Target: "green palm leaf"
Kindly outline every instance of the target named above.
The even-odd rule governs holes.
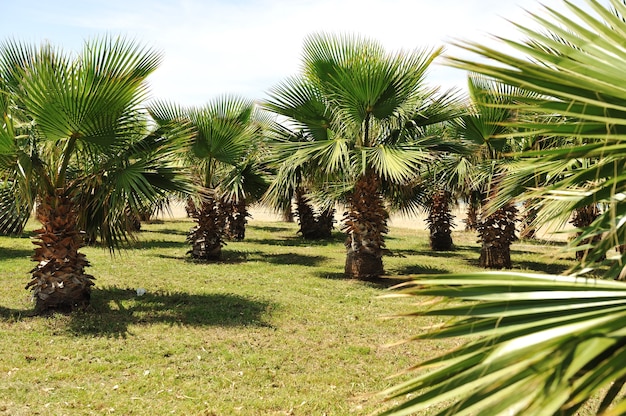
[[[624,282],[609,280],[623,277],[625,257],[620,254],[615,260],[607,260],[606,280],[567,276],[531,275],[516,273],[440,276],[418,280],[403,293],[410,296],[443,296],[453,300],[452,304],[435,307],[422,314],[455,318],[441,328],[419,335],[415,339],[457,336],[466,338],[466,343],[456,350],[420,364],[419,368],[436,368],[386,392],[395,398],[414,392],[413,397],[384,414],[409,414],[436,404],[442,409],[440,414],[574,414],[594,396],[601,396],[598,414],[623,414],[626,402],[617,394],[624,384],[626,363],[626,334],[623,325],[626,302]],[[569,15],[546,8],[547,17],[533,16],[547,33],[524,27],[518,27],[530,40],[523,42],[501,40],[519,52],[514,54],[498,48],[463,42],[459,45],[489,61],[449,58],[450,65],[480,74],[510,87],[506,102],[485,102],[487,108],[531,114],[520,121],[506,123],[521,144],[532,135],[545,138],[561,137],[558,146],[540,146],[515,154],[520,160],[506,169],[508,178],[499,185],[510,190],[521,183],[528,188],[523,195],[540,199],[547,219],[592,204],[601,204],[607,208],[572,244],[578,244],[593,236],[602,236],[600,242],[583,245],[591,251],[576,271],[580,274],[594,268],[609,249],[624,242],[626,219],[624,161],[626,157],[623,146],[626,94],[623,75],[626,68],[626,51],[624,44],[626,6],[620,0],[610,0],[611,10],[595,0],[588,0],[586,10],[566,1]]]
[[[626,313],[626,284],[611,281],[515,273],[484,273],[472,275],[452,275],[418,279],[402,291],[402,295],[443,297],[458,301],[413,314],[427,316],[464,317],[412,339],[435,339],[451,337],[468,337],[468,342],[458,349],[423,363],[419,367],[436,368],[384,393],[392,398],[419,391],[419,395],[398,407],[382,414],[411,414],[435,404],[441,406],[442,414],[496,414],[504,410],[518,414],[555,414],[560,410],[570,415],[570,409],[577,408],[591,396],[609,385],[616,376],[622,376],[626,371],[610,372],[607,368],[625,368],[618,363],[626,358],[626,344],[622,322]]]

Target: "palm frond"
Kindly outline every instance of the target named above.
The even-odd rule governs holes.
[[[595,394],[626,373],[619,363],[626,359],[626,337],[621,323],[626,313],[626,283],[561,276],[493,272],[476,274],[439,276],[417,280],[401,291],[401,295],[444,297],[453,301],[413,315],[461,317],[441,327],[416,336],[412,339],[468,338],[466,344],[455,350],[420,364],[415,368],[435,368],[385,392],[388,397],[403,397],[408,394],[420,393],[384,415],[403,415],[412,414],[433,405],[441,406],[441,414],[498,414],[504,411],[514,414],[550,414],[571,414]]]

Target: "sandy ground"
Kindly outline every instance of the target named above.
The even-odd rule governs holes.
[[[423,230],[427,229],[425,221],[426,214],[419,216],[390,215],[389,226],[408,229]],[[282,221],[281,216],[270,209],[263,207],[255,206],[250,209],[251,217],[250,222],[259,221],[263,222]],[[558,233],[548,227],[543,227],[537,234],[537,238],[554,241],[565,241],[568,237],[568,233]],[[454,216],[455,230],[459,231],[463,230],[465,225],[463,221],[465,217],[465,211],[461,208],[457,208],[451,212]],[[182,218],[187,217],[183,204],[172,206],[172,218]],[[336,216],[337,224],[340,223],[343,213],[342,209],[338,209]],[[166,214],[164,218],[170,218],[170,215]]]

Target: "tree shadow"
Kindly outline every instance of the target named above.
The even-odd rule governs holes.
[[[441,257],[445,258],[454,257],[462,257],[466,256],[461,252],[463,251],[458,251],[456,248],[450,251],[437,251],[429,250],[423,254],[429,257]]]
[[[304,255],[292,253],[286,254],[276,254],[264,255],[263,260],[267,261],[273,264],[288,265],[317,266],[328,259],[328,257],[322,256],[316,256]]]
[[[132,244],[129,248],[132,249],[150,249],[159,248],[163,249],[172,248],[183,248],[189,245],[183,241],[159,240],[149,240],[147,241],[139,241]]]
[[[396,268],[393,270],[396,274],[401,276],[414,275],[428,275],[445,274],[452,273],[450,270],[446,269],[429,266],[421,265],[409,265]]]
[[[76,311],[71,314],[70,331],[77,335],[124,337],[128,334],[130,325],[161,323],[185,326],[222,326],[226,327],[241,326],[269,326],[268,318],[274,305],[269,302],[259,301],[232,294],[205,294],[199,295],[180,292],[163,292],[149,293],[138,297],[136,290],[114,287],[93,289],[90,307],[85,311]]]
[[[31,257],[34,252],[34,245],[32,250],[0,247],[0,259],[9,259],[16,258]]]
[[[298,235],[290,236],[286,236],[278,238],[266,238],[258,239],[246,238],[244,241],[252,243],[267,245],[280,246],[310,247],[315,246],[325,246],[339,244],[343,244],[345,239],[345,234],[336,232],[332,234],[330,238],[316,240],[306,239]]]
[[[331,280],[350,280],[352,279],[346,277],[344,273],[340,272],[317,271],[313,275],[319,278]]]
[[[265,226],[251,225],[247,225],[247,228],[256,230],[275,233],[276,232],[287,232],[291,230],[293,229],[289,226],[283,226],[285,227],[277,226]]]
[[[0,319],[7,321],[18,321],[24,318],[29,317],[35,316],[34,309],[15,309],[7,308],[0,306]]]
[[[571,266],[565,265],[564,264],[546,263],[530,261],[517,261],[513,260],[513,267],[516,269],[520,269],[543,273],[557,275],[559,275],[567,271]]]
[[[156,254],[153,256],[160,258],[182,261],[189,263],[202,265],[221,264],[236,264],[245,262],[255,260],[255,256],[258,256],[259,260],[266,259],[268,255],[264,252],[258,251],[243,251],[226,249],[222,251],[222,258],[219,260],[207,260],[195,259],[185,252],[178,256],[175,256],[163,254]]]
[[[186,236],[188,235],[188,231],[181,230],[177,229],[167,228],[160,228],[157,230],[141,230],[142,233],[162,234],[173,235]]]
[[[393,274],[384,275],[376,278],[362,279],[355,279],[345,276],[345,274],[340,272],[331,272],[319,271],[314,274],[319,278],[333,280],[341,280],[352,281],[378,288],[389,288],[405,282],[413,280],[412,278]]]

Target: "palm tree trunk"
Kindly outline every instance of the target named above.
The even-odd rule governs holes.
[[[479,206],[470,201],[467,206],[466,213],[466,218],[464,219],[465,225],[465,231],[476,231],[478,227],[479,219]]]
[[[600,214],[598,207],[595,205],[589,205],[575,210],[572,217],[571,224],[578,228],[584,228],[590,226],[593,222]],[[589,250],[578,250],[576,253],[576,260],[580,261],[585,259]],[[590,239],[586,239],[582,244],[592,244],[601,240],[601,236],[598,235]],[[581,232],[577,232],[575,236],[580,236]]]
[[[379,191],[380,179],[372,172],[367,172],[357,180],[353,193],[348,201],[349,207],[344,217],[344,225],[343,230],[348,235],[345,244],[347,248],[347,254],[345,266],[345,277],[360,279],[375,279],[384,273],[382,257],[385,251],[384,234],[388,233],[387,222],[389,216]]]
[[[90,295],[94,277],[84,273],[84,269],[89,265],[85,255],[77,251],[84,246],[82,233],[77,230],[77,216],[71,199],[63,193],[46,197],[38,206],[36,216],[41,223],[43,227],[35,231],[37,235],[33,242],[37,246],[32,259],[38,263],[32,271],[32,279],[25,287],[32,290],[35,303],[35,311],[40,314],[50,310],[70,311],[76,308],[86,308],[90,302]]]
[[[222,248],[225,244],[225,238],[226,216],[216,200],[212,197],[207,197],[202,201],[200,209],[194,208],[189,214],[196,220],[197,224],[190,230],[186,240],[192,247],[188,252],[193,259],[205,261],[217,261],[221,259],[222,253]]]
[[[310,203],[309,199],[302,188],[298,187],[294,193],[296,205],[296,210],[295,215],[298,219],[299,227],[300,225],[299,231],[305,239],[316,239],[316,234],[317,222],[315,217],[315,213]]]
[[[247,209],[245,198],[239,198],[238,202],[230,202],[227,206],[231,209],[228,216],[227,231],[228,239],[236,241],[243,241],[245,237],[247,219],[250,215]]]
[[[512,204],[508,204],[480,221],[477,228],[482,244],[479,262],[481,267],[494,269],[511,268],[510,245],[517,239],[515,235],[515,227],[517,210]]]
[[[335,219],[335,208],[330,207],[323,210],[317,217],[317,226],[319,238],[330,238],[334,227]]]
[[[432,250],[439,251],[449,251],[453,249],[453,242],[451,233],[454,226],[453,219],[450,208],[450,202],[451,196],[449,192],[444,190],[439,190],[434,192],[431,203],[430,211],[426,220],[430,234],[430,246]]]

